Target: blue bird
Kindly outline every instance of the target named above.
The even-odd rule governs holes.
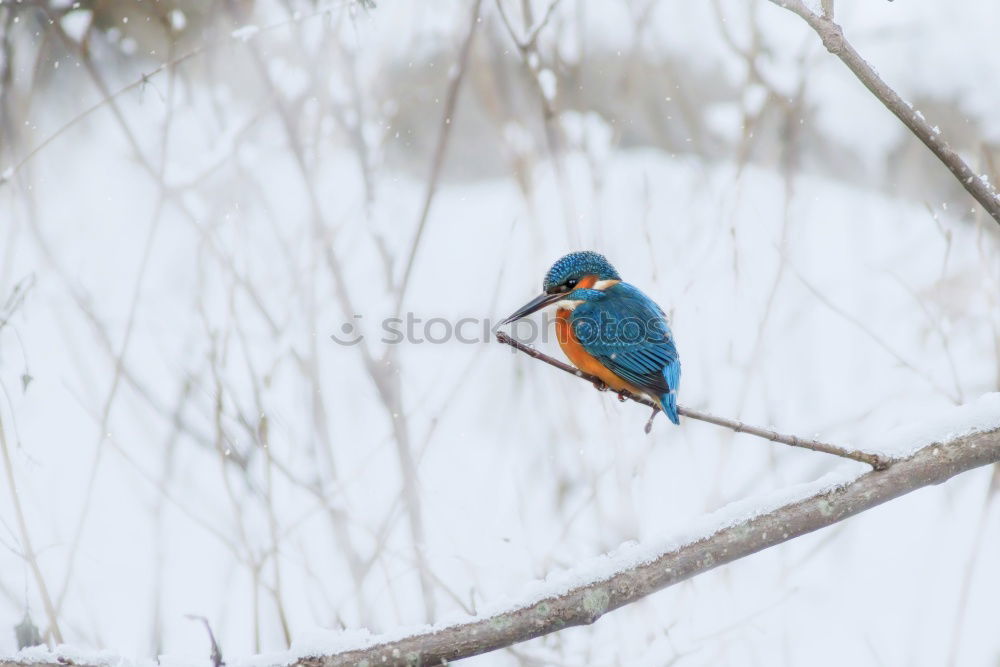
[[[676,397],[681,371],[678,353],[663,310],[636,287],[622,281],[619,274],[603,255],[591,251],[572,252],[556,261],[543,280],[543,293],[519,309],[499,324],[508,324],[550,305],[556,305],[556,330],[561,349],[576,367],[599,378],[609,389],[647,396],[657,403],[674,424],[679,424]]]

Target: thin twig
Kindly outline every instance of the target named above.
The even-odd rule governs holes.
[[[527,30],[527,35],[523,38],[519,38],[503,7],[501,0],[496,0],[496,5],[502,20],[515,43],[521,51],[532,49],[535,45],[541,31],[548,23],[560,1],[561,0],[553,0],[547,8],[542,18],[532,27]]]
[[[542,19],[533,28],[530,3],[522,3],[522,12],[528,37],[522,39],[509,20],[503,8],[501,0],[495,0],[498,12],[511,39],[517,47],[538,96],[542,111],[544,133],[560,196],[562,200],[563,212],[567,226],[567,237],[572,245],[578,245],[578,218],[575,212],[574,198],[570,192],[563,153],[566,142],[563,128],[559,122],[555,96],[550,96],[551,90],[542,84],[543,68],[542,61],[537,42],[538,34],[548,23],[559,0],[551,2]]]
[[[845,37],[842,27],[832,19],[832,3],[824,3],[824,15],[816,14],[800,0],[769,0],[774,4],[785,8],[799,16],[818,34],[827,50],[839,58],[882,104],[901,120],[914,135],[921,140],[952,173],[966,191],[979,202],[985,211],[1000,224],[1000,195],[987,179],[976,174],[961,157],[942,137],[939,130],[932,127],[918,110],[901,98],[897,92],[886,83],[863,57],[859,54]]]
[[[892,461],[878,454],[849,449],[828,443],[782,434],[772,430],[745,424],[737,420],[728,419],[678,405],[678,413],[689,418],[721,426],[739,433],[745,433],[771,441],[833,455],[865,463],[877,470],[883,470],[889,467]],[[565,372],[569,373],[586,380],[600,388],[604,384],[599,378],[553,358],[528,345],[515,340],[505,333],[498,331],[496,334],[497,340]],[[618,394],[625,398],[657,410],[660,406],[646,397],[623,391]]]
[[[930,388],[941,393],[956,405],[961,404],[960,395],[953,395],[930,374],[916,365],[909,362],[900,354],[885,340],[867,326],[862,320],[846,311],[829,299],[826,295],[813,285],[793,266],[793,271],[802,284],[825,306],[864,333],[883,350],[890,355],[902,366],[911,371],[926,382]]]
[[[217,642],[208,619],[202,616],[194,615],[187,615],[188,619],[201,622],[205,627],[210,639],[211,649],[210,658],[214,667],[221,667],[225,665],[220,648]]]
[[[446,95],[444,109],[437,141],[432,159],[426,190],[414,238],[410,246],[409,253],[398,286],[395,310],[397,314],[401,312],[408,284],[436,192],[449,140],[459,93],[466,69],[480,15],[481,0],[476,0],[473,5],[469,26],[460,50]]]
[[[58,623],[57,613],[39,565],[36,553],[30,538],[30,534],[24,514],[16,484],[2,419],[0,419],[0,454],[2,454],[7,482],[19,530],[23,554],[35,578],[48,620],[51,633],[57,643],[62,643],[63,639]]]

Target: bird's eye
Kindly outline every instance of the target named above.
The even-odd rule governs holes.
[[[577,285],[578,281],[579,280],[573,279],[571,279],[566,282],[566,287],[570,290],[571,290]]]

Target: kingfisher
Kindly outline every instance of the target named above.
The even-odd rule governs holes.
[[[664,311],[638,288],[622,280],[618,272],[603,255],[592,251],[578,251],[566,255],[555,262],[543,278],[543,292],[500,323],[506,325],[553,304],[556,308],[556,329],[558,341],[564,353],[577,368],[600,379],[606,387],[616,391],[648,396],[674,424],[680,424],[676,399],[681,371],[679,356]]]

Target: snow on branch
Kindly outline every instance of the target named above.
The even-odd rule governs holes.
[[[833,20],[833,1],[824,0],[822,14],[814,12],[801,0],[769,0],[774,4],[789,10],[799,16],[819,35],[825,48],[832,54],[838,57],[880,102],[903,122],[910,131],[925,144],[995,221],[1000,222],[1000,195],[984,176],[977,175],[960,156],[943,138],[938,130],[930,125],[919,110],[915,109],[884,81],[872,67],[854,48],[844,35],[843,28]]]
[[[298,667],[339,667],[349,665],[437,665],[499,649],[569,627],[593,623],[606,613],[712,569],[843,520],[922,487],[939,484],[962,472],[1000,461],[1000,427],[989,431],[966,435],[945,443],[930,443],[885,470],[872,470],[846,483],[836,485],[822,484],[819,491],[767,510],[747,509],[743,518],[733,521],[724,510],[722,525],[705,536],[657,554],[649,554],[639,546],[614,558],[623,567],[607,575],[604,561],[599,561],[598,576],[589,579],[582,573],[579,582],[558,593],[542,597],[527,604],[460,623],[386,641],[375,641],[367,647],[319,656],[301,658],[294,663]]]
[[[430,627],[411,633],[381,637],[338,633],[309,647],[296,647],[291,654],[255,657],[249,664],[306,667],[338,667],[350,665],[421,666],[437,665],[489,652],[570,627],[594,623],[604,614],[710,570],[841,521],[917,489],[941,483],[965,471],[1000,462],[1000,418],[997,395],[965,412],[966,420],[951,425],[952,430],[989,426],[989,430],[968,433],[945,442],[930,442],[907,457],[894,460],[889,468],[842,479],[825,479],[783,491],[769,499],[745,501],[706,517],[699,528],[678,542],[651,545],[633,544],[587,563],[539,586],[529,598],[460,622]],[[0,667],[57,666],[67,664],[64,654],[32,649],[8,661],[0,660]],[[78,654],[72,662],[77,665],[118,663],[107,659],[85,662]],[[985,415],[990,419],[968,419],[968,415]]]

